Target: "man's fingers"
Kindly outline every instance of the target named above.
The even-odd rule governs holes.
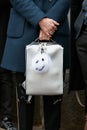
[[[61,25],[59,24],[61,23],[57,23],[59,22],[53,20],[53,23],[57,26]]]
[[[49,33],[49,36],[45,34],[42,30],[40,30],[39,39],[40,40],[50,40],[51,36]]]

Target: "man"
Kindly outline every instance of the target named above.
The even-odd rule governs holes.
[[[74,59],[72,56],[71,59],[71,65],[72,67],[70,73],[71,71],[70,76],[70,90],[76,90],[85,89],[85,116],[86,114],[85,118],[86,120],[84,130],[87,130],[87,59],[86,61],[87,57],[87,0],[80,1],[78,0],[78,3],[80,3],[80,7],[79,4],[77,6],[73,6],[78,8],[76,8],[77,10],[76,12],[72,13],[72,10],[76,11],[73,9],[75,8],[71,8],[71,18],[73,18],[74,14],[75,16],[77,11],[78,11],[79,12],[75,18],[75,19],[71,19],[75,21],[73,23],[71,20],[71,22],[73,26],[73,28],[71,28],[71,31],[74,32],[74,37],[71,38],[74,38],[74,42],[73,44],[72,42],[73,46],[71,46],[71,55],[74,54]],[[73,65],[75,65],[75,68],[73,68]],[[77,59],[77,61],[73,60],[76,59]],[[73,2],[76,3],[76,1]],[[76,75],[73,75],[74,74]]]
[[[69,66],[69,53],[68,55],[69,49],[69,28],[67,16],[69,9],[71,1],[72,0],[10,0],[12,5],[12,8],[9,23],[8,25],[7,38],[5,49],[1,66],[8,69],[8,70],[15,71],[16,73],[16,79],[18,88],[19,104],[18,102],[19,108],[19,126],[20,130],[32,130],[33,120],[34,101],[34,97],[32,97],[31,102],[32,103],[27,104],[27,103],[24,99],[23,101],[23,96],[20,95],[23,91],[21,85],[22,83],[25,79],[25,74],[24,76],[25,70],[25,46],[34,41],[38,36],[40,40],[50,40],[50,38],[51,38],[64,47],[64,69],[68,68]],[[61,106],[61,101],[62,95],[56,95],[58,96],[52,95],[53,96],[46,95],[48,96],[43,96],[44,108],[44,117],[45,129],[48,130],[59,130],[60,126]],[[56,102],[55,104],[53,103]]]
[[[3,128],[1,129],[8,130],[16,130],[12,121],[12,95],[13,92],[11,92],[15,89],[13,89],[12,74],[11,72],[5,69],[1,68],[0,69],[0,129]],[[0,63],[1,61],[4,49],[6,38],[7,27],[9,18],[10,10],[11,6],[9,0],[0,0]]]

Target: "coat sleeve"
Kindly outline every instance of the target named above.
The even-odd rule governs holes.
[[[46,13],[47,17],[51,18],[60,23],[63,22],[66,17],[69,10],[71,4],[71,0],[57,0],[57,1],[51,9]]]
[[[32,1],[34,0],[10,0],[11,3],[14,9],[19,13],[21,14],[19,15],[22,15],[26,20],[32,24],[32,25],[37,26],[38,22],[43,18],[46,17],[46,13],[45,15],[44,12],[42,12],[40,8]]]

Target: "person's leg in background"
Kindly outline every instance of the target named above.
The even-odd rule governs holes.
[[[86,88],[85,89],[85,111],[86,112],[85,116],[86,114],[85,118],[86,118],[84,130],[87,130],[87,24],[86,26],[84,25],[80,36],[76,42],[77,51],[80,62],[81,67],[84,80]]]
[[[5,69],[0,68],[0,127],[5,129],[5,130],[9,129],[12,130],[16,130],[16,128],[13,123],[12,118],[13,103],[12,100],[13,102],[12,98],[14,89],[13,91],[13,87],[12,74],[12,72]]]
[[[22,86],[23,81],[25,80],[24,73],[14,73],[15,78],[15,82],[17,82],[17,90],[18,98],[17,96],[18,100],[17,98],[18,102],[18,121],[19,125],[18,123],[19,127],[19,130],[32,130],[33,126],[33,120],[34,106],[34,100],[33,96],[29,104],[27,101],[28,97],[26,95],[24,88]]]
[[[80,36],[76,42],[77,51],[80,62],[81,67],[84,79],[86,85],[87,87],[87,26],[84,25],[83,28],[82,32]]]

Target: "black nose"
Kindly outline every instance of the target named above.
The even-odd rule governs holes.
[[[44,58],[42,58],[42,61],[44,61]]]

